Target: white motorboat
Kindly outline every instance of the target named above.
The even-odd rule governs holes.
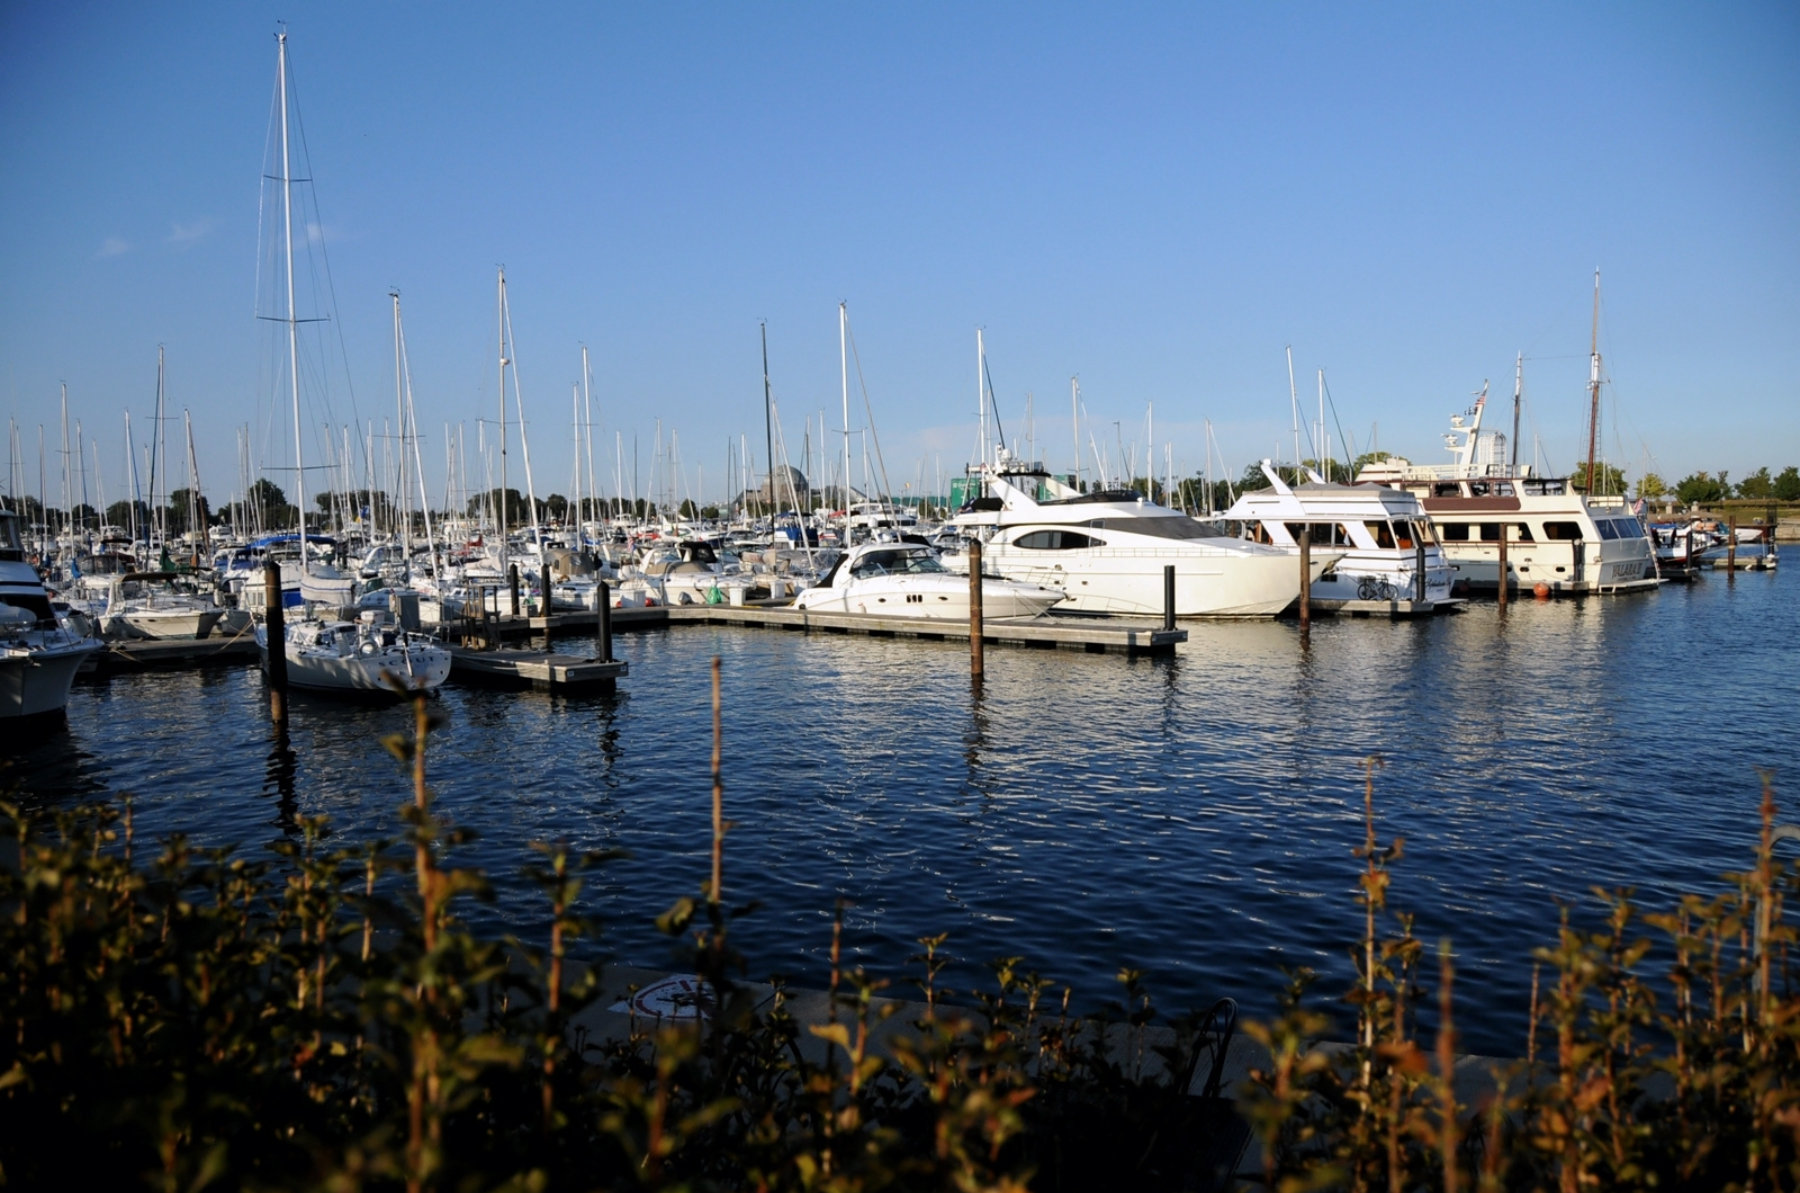
[[[841,558],[819,584],[798,594],[794,608],[812,612],[847,612],[909,618],[967,620],[970,615],[970,582],[966,574],[959,575],[946,569],[929,546],[907,543],[877,542],[857,547]],[[1064,600],[1064,592],[1034,584],[983,576],[981,589],[984,618],[1035,617]]]
[[[194,590],[191,579],[182,573],[154,572],[135,572],[109,577],[106,603],[98,618],[102,634],[109,639],[201,639],[209,636],[226,612],[206,596]]]
[[[286,679],[291,687],[335,695],[397,697],[386,678],[393,677],[409,688],[434,691],[448,679],[452,662],[451,651],[431,637],[397,629],[380,610],[366,610],[356,622],[333,620],[306,620],[287,625],[285,632]],[[266,672],[270,647],[266,623],[256,626],[256,637]]]
[[[1309,469],[1310,482],[1289,487],[1267,459],[1260,466],[1270,487],[1242,492],[1220,520],[1242,525],[1244,535],[1298,554],[1298,533],[1305,526],[1311,549],[1344,552],[1334,565],[1311,585],[1312,608],[1326,611],[1398,613],[1429,613],[1449,603],[1452,573],[1432,533],[1426,512],[1413,494],[1381,486],[1331,484]],[[1424,587],[1420,588],[1422,562]]]
[[[84,661],[103,646],[97,640],[71,632],[56,616],[47,593],[35,570],[25,561],[17,515],[0,510],[0,732],[64,714],[74,676]]]
[[[1055,588],[1067,594],[1061,611],[1113,614],[1161,615],[1165,606],[1164,567],[1175,567],[1175,613],[1185,617],[1275,617],[1297,604],[1301,586],[1297,561],[1285,549],[1222,536],[1217,528],[1124,489],[1082,493],[1046,471],[1041,464],[1023,464],[1001,448],[995,464],[979,468],[984,496],[974,499],[952,520],[961,532],[983,536],[983,570],[1008,579]],[[1314,583],[1344,552],[1334,548],[1313,551],[1308,580]]]

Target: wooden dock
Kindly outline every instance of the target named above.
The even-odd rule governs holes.
[[[945,641],[969,641],[970,629],[968,621],[879,616],[871,614],[809,612],[787,607],[771,607],[693,605],[666,608],[670,624],[736,625],[789,630]],[[1169,653],[1189,636],[1185,629],[1164,629],[1159,622],[1051,615],[1031,618],[990,618],[983,621],[983,643],[1101,653]]]
[[[752,602],[743,606],[694,604],[612,610],[614,633],[691,624],[731,625],[788,630],[968,642],[970,633],[967,621],[799,611],[785,602]],[[1186,629],[1165,630],[1159,621],[1053,614],[1032,618],[985,619],[983,643],[1101,653],[1150,654],[1171,652],[1189,636]],[[586,612],[535,617],[498,617],[483,623],[500,640],[567,634],[594,636],[597,618]]]
[[[604,662],[592,657],[527,650],[483,650],[452,646],[452,680],[491,685],[525,687],[556,691],[613,691],[617,680],[628,673],[628,665],[622,661]]]
[[[252,634],[244,633],[231,637],[215,636],[203,639],[149,639],[112,642],[92,656],[92,671],[84,667],[81,674],[111,675],[151,669],[192,668],[213,665],[256,663],[259,657],[259,649]]]

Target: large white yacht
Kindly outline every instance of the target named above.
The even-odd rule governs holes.
[[[91,638],[77,636],[59,623],[38,573],[25,560],[17,514],[0,510],[0,733],[63,716],[75,672],[102,644]]]
[[[1161,614],[1164,610],[1164,567],[1175,566],[1175,615],[1187,617],[1275,617],[1297,604],[1300,591],[1299,563],[1287,549],[1222,536],[1217,528],[1126,490],[1078,491],[1036,464],[1024,464],[1001,448],[994,463],[980,466],[982,494],[952,519],[964,533],[983,537],[983,572],[1063,591],[1068,599],[1058,610],[1106,614]],[[1313,551],[1308,582],[1315,582],[1344,552],[1339,547]]]
[[[1449,606],[1453,573],[1434,537],[1427,514],[1414,494],[1380,485],[1329,483],[1309,469],[1309,482],[1289,486],[1267,459],[1259,465],[1270,487],[1242,492],[1220,519],[1247,536],[1297,555],[1299,531],[1306,526],[1312,550],[1343,551],[1335,565],[1312,584],[1311,603],[1315,610],[1396,615],[1427,614]]]
[[[1656,588],[1659,582],[1652,541],[1622,496],[1586,496],[1572,488],[1566,479],[1537,476],[1531,466],[1505,462],[1505,436],[1480,430],[1487,397],[1484,392],[1469,411],[1451,418],[1451,432],[1444,437],[1453,459],[1448,465],[1417,465],[1396,456],[1366,465],[1356,479],[1408,492],[1418,497],[1434,528],[1459,590],[1496,591],[1499,583],[1499,552],[1502,533],[1506,536],[1508,584],[1527,590],[1541,583],[1557,594],[1613,593]]]

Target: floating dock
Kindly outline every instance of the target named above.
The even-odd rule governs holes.
[[[1170,653],[1189,636],[1185,629],[1165,629],[1160,622],[1132,622],[1115,619],[1049,615],[1031,618],[984,618],[982,638],[984,643],[1103,653]],[[967,620],[945,620],[797,610],[791,607],[771,607],[694,605],[666,607],[670,622],[739,625],[788,630],[967,642],[971,633]]]
[[[255,663],[259,657],[259,649],[253,634],[245,633],[230,637],[215,636],[203,639],[150,639],[113,642],[91,656],[92,670],[84,666],[80,674],[110,675],[159,668],[191,668],[212,665]]]
[[[603,661],[590,657],[529,650],[484,650],[452,646],[451,678],[457,681],[506,686],[525,686],[554,691],[612,691],[617,680],[628,673],[628,665],[622,661]]]

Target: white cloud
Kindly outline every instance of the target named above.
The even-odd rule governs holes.
[[[96,258],[106,258],[121,255],[129,251],[131,246],[127,241],[122,238],[114,236],[105,239],[96,254]]]
[[[212,217],[204,217],[190,224],[173,224],[171,233],[165,238],[165,242],[179,249],[185,249],[204,237],[212,228],[214,221]]]

